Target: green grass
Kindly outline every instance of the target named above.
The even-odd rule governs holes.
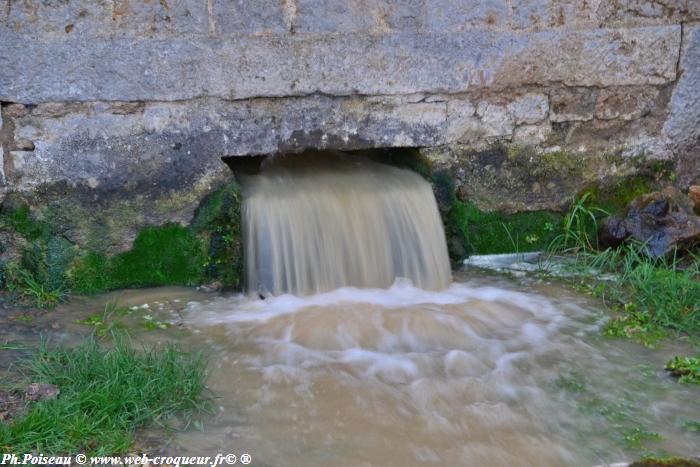
[[[595,234],[598,220],[607,214],[604,210],[589,204],[590,199],[588,193],[574,203],[563,224],[562,233],[552,243],[549,249],[552,254],[570,254],[576,259],[571,268],[576,274],[576,283],[594,295],[602,298],[611,310],[619,312],[606,326],[605,334],[609,336],[634,338],[650,346],[667,336],[668,331],[679,333],[697,334],[700,330],[700,262],[697,257],[685,258],[653,258],[646,254],[645,245],[639,242],[628,242],[615,249],[598,250]],[[608,280],[600,280],[600,276],[607,276]]]
[[[210,403],[204,396],[204,386],[206,362],[201,354],[189,353],[174,345],[167,345],[161,351],[149,348],[137,351],[125,337],[115,337],[112,348],[105,348],[91,338],[75,348],[43,346],[35,356],[21,365],[27,381],[58,385],[60,393],[57,399],[33,403],[25,413],[8,424],[0,422],[0,445],[5,452],[19,453],[38,452],[45,454],[60,454],[82,452],[93,454],[115,454],[127,452],[132,444],[135,430],[152,423],[165,424],[174,416],[182,416],[187,422],[196,412],[209,409]]]
[[[15,264],[11,264],[4,267],[4,284],[5,288],[16,296],[23,302],[29,302],[40,308],[51,308],[55,306],[66,299],[67,292],[63,284],[61,284],[53,288],[45,282],[39,282],[33,273]]]
[[[476,254],[490,254],[544,250],[555,238],[558,234],[558,227],[562,220],[561,214],[545,211],[526,212],[511,214],[482,211],[472,204],[455,201],[449,209],[445,217],[446,228],[448,235],[456,235],[460,237],[467,255]]]

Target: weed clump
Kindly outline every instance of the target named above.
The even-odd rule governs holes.
[[[579,285],[594,295],[603,298],[606,304],[620,313],[607,324],[605,334],[609,336],[634,338],[648,345],[652,346],[670,331],[693,334],[700,331],[700,262],[697,257],[682,259],[675,256],[671,258],[654,258],[647,254],[645,243],[630,241],[617,248],[598,249],[596,233],[598,220],[607,215],[606,211],[591,204],[589,194],[585,194],[573,204],[565,219],[562,233],[550,244],[549,251],[553,254],[572,254],[576,261],[570,267],[576,275]],[[602,276],[607,280],[599,280]]]
[[[700,357],[684,357],[676,356],[665,365],[665,369],[675,376],[679,378],[679,382],[686,383],[700,384]]]
[[[105,348],[91,338],[75,348],[42,346],[36,355],[25,362],[22,368],[28,380],[57,386],[61,392],[56,399],[39,401],[29,407],[24,415],[19,416],[9,423],[0,422],[0,445],[5,452],[21,453],[38,452],[51,455],[80,452],[100,455],[124,453],[131,447],[135,430],[151,423],[166,424],[177,414],[187,423],[197,411],[209,410],[209,401],[204,395],[206,362],[201,354],[186,352],[174,345],[168,345],[161,350],[146,348],[137,351],[125,337],[115,337],[112,348]]]
[[[447,229],[449,233],[456,234],[461,237],[466,255],[537,251],[545,249],[555,238],[558,234],[562,218],[559,214],[547,211],[523,212],[512,214],[480,211],[473,203],[456,201],[452,205],[447,213],[446,218]]]

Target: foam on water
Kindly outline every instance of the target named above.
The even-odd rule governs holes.
[[[476,300],[512,303],[540,316],[555,318],[557,313],[550,303],[535,295],[489,286],[475,286],[463,283],[452,283],[447,289],[440,291],[432,291],[414,287],[409,279],[400,278],[389,289],[344,287],[328,292],[302,297],[290,294],[285,294],[264,299],[257,299],[244,295],[217,299],[209,303],[193,302],[188,304],[189,311],[193,313],[190,317],[199,324],[213,325],[230,322],[265,321],[281,315],[295,313],[314,307],[331,307],[352,304],[362,304],[375,306],[387,309],[397,309],[421,305],[456,305]]]
[[[342,288],[307,297],[282,295],[262,300],[240,295],[189,302],[183,315],[192,337],[215,355],[209,383],[224,406],[205,434],[188,433],[177,438],[186,451],[220,450],[232,443],[244,446],[270,465],[420,465],[426,461],[441,465],[596,465],[607,461],[632,460],[619,440],[636,427],[662,432],[665,441],[658,448],[688,454],[695,435],[679,432],[677,417],[700,417],[687,412],[697,399],[691,388],[628,371],[638,365],[644,349],[600,337],[603,316],[589,307],[587,300],[548,286],[515,284],[502,278],[472,277],[467,279],[457,274],[463,281],[440,291],[425,291],[401,279],[387,289]],[[227,433],[236,432],[235,442]]]

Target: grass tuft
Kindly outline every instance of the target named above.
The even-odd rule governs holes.
[[[595,235],[598,220],[607,214],[604,210],[590,205],[588,193],[574,203],[564,222],[563,231],[550,245],[549,250],[552,254],[573,254],[576,261],[571,267],[582,287],[594,295],[603,298],[608,307],[620,312],[606,327],[605,334],[609,336],[634,338],[650,346],[666,336],[667,330],[692,334],[700,331],[700,261],[695,257],[687,258],[653,258],[646,254],[646,247],[644,243],[630,241],[615,249],[598,250]],[[602,276],[608,280],[599,280]]]
[[[473,203],[456,201],[451,206],[445,217],[446,232],[448,237],[457,236],[465,251],[457,253],[462,256],[474,254],[487,254],[534,251],[545,249],[557,236],[557,227],[561,222],[561,216],[556,213],[545,211],[524,212],[512,214],[481,211]]]
[[[151,423],[166,424],[173,415],[182,415],[187,422],[195,412],[209,409],[209,401],[203,396],[206,364],[202,354],[186,352],[174,345],[167,345],[161,351],[149,348],[137,351],[126,337],[115,337],[112,348],[104,348],[92,338],[75,348],[43,346],[36,355],[22,365],[27,381],[57,385],[61,391],[57,399],[40,401],[29,407],[27,413],[8,424],[0,423],[0,445],[4,451],[16,453],[39,452],[46,454],[61,454],[81,452],[100,455],[124,453],[131,447],[135,430]]]

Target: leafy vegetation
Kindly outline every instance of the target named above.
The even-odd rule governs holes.
[[[5,452],[19,453],[38,452],[45,454],[59,454],[81,452],[92,454],[116,454],[126,452],[132,445],[134,430],[151,423],[166,424],[177,414],[187,423],[196,412],[210,409],[210,402],[204,395],[204,386],[206,362],[201,354],[189,353],[173,345],[167,345],[162,351],[149,348],[137,351],[125,337],[115,337],[112,348],[106,349],[91,338],[75,348],[41,346],[39,352],[21,365],[27,381],[56,385],[61,391],[56,399],[39,401],[30,406],[25,413],[8,424],[0,422],[0,445]]]
[[[26,244],[18,262],[2,265],[2,278],[4,287],[22,299],[30,301],[43,308],[51,307],[64,300],[67,292],[67,286],[65,270],[75,256],[75,251],[72,244],[62,237],[56,234],[50,224],[32,219],[28,207],[24,206],[12,211],[0,213],[0,228],[13,230],[24,238]]]
[[[665,336],[668,330],[679,332],[696,333],[700,330],[700,262],[695,258],[682,264],[679,258],[653,258],[646,254],[645,244],[637,242],[628,242],[615,249],[609,248],[602,251],[597,249],[596,233],[598,219],[606,214],[605,210],[591,205],[591,197],[588,193],[574,203],[570,211],[565,217],[561,234],[549,245],[552,254],[573,254],[575,261],[570,267],[576,274],[578,285],[596,296],[600,297],[614,310],[620,312],[607,326],[605,332],[609,336],[635,338],[650,346]]]
[[[700,384],[700,357],[684,357],[676,356],[666,364],[665,369],[675,376],[679,377],[679,382],[686,383]]]

